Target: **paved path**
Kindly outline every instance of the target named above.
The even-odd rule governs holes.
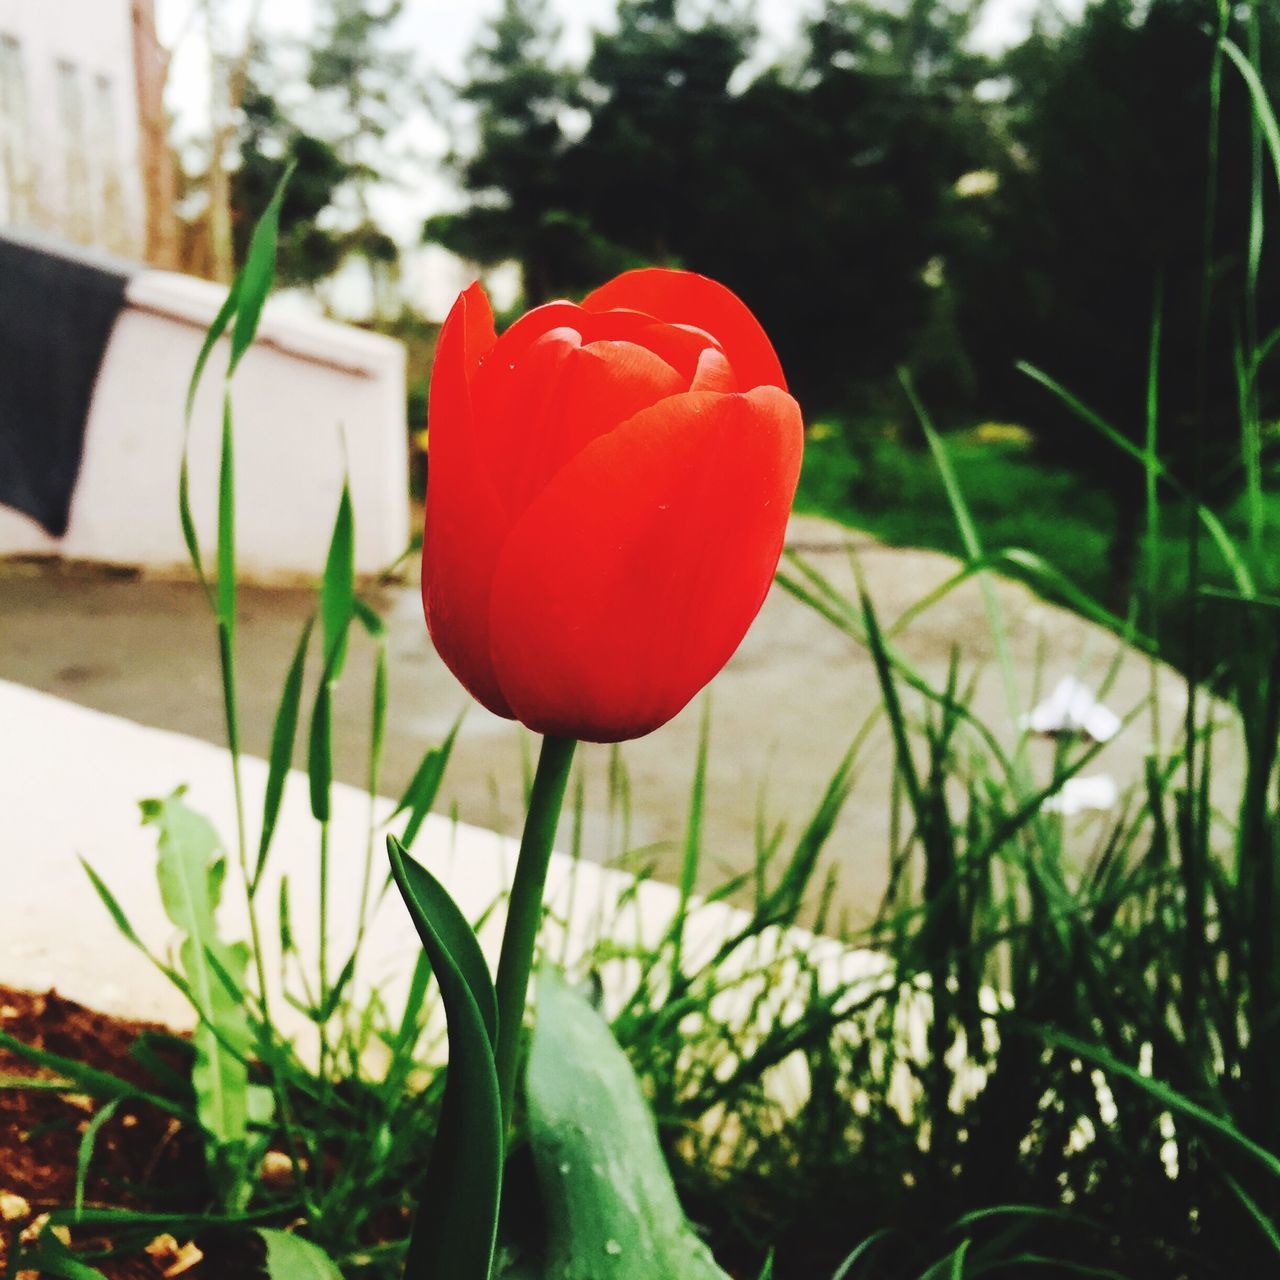
[[[878,702],[872,667],[864,651],[816,614],[776,587],[745,644],[713,686],[703,888],[753,866],[759,796],[766,789],[765,811],[796,835],[859,727]],[[220,742],[223,738],[214,633],[200,593],[193,584],[115,576],[73,566],[0,564],[0,677],[148,724]],[[414,585],[380,590],[373,601],[389,623],[390,701],[382,791],[398,795],[427,747],[441,739],[468,699],[431,650]],[[664,878],[675,878],[702,710],[696,702],[663,731],[624,748],[633,816],[630,841]],[[1003,581],[998,587],[1024,703],[1067,673],[1100,684],[1118,651],[1115,638]],[[533,743],[512,725],[471,708],[442,792],[442,806],[470,822],[513,833],[521,813],[521,756]],[[815,518],[796,518],[790,541],[846,590],[854,589],[847,546],[854,544],[872,597],[886,622],[956,572],[956,562],[931,552],[891,549]],[[240,632],[244,749],[265,755],[281,682],[312,597],[301,590],[244,589]],[[1004,688],[992,661],[992,645],[981,592],[970,582],[914,621],[899,640],[902,650],[923,672],[941,684],[953,647],[960,652],[964,676],[978,668],[974,707],[1004,737],[1013,736]],[[891,765],[886,734],[877,729],[862,749],[856,787],[829,849],[839,868],[839,902],[854,920],[866,920],[885,881]],[[354,649],[338,702],[336,772],[342,782],[363,783],[372,668],[366,649]],[[620,853],[619,822],[609,822],[609,749],[585,747],[585,853],[605,861]],[[1110,771],[1123,786],[1139,777],[1151,727],[1146,714],[1103,751],[1092,770]],[[1131,656],[1122,662],[1108,701],[1122,715],[1149,695],[1151,675],[1147,662]],[[1163,675],[1160,699],[1163,722],[1172,727],[1181,711],[1180,685]],[[1037,752],[1040,768],[1050,759],[1046,746]]]

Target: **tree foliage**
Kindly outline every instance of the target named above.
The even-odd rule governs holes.
[[[978,366],[984,409],[1029,423],[1052,454],[1112,485],[1132,487],[1133,473],[1113,447],[1013,368],[1019,357],[1041,367],[1138,443],[1145,434],[1148,357],[1155,315],[1160,313],[1159,444],[1164,458],[1190,477],[1196,455],[1209,466],[1209,477],[1230,484],[1233,474],[1217,470],[1240,452],[1234,353],[1245,326],[1251,189],[1251,116],[1245,85],[1229,62],[1222,67],[1219,118],[1211,159],[1211,89],[1218,7],[1213,0],[1096,0],[1078,25],[1036,32],[1005,61],[1010,83],[996,191],[985,203],[985,216],[957,259],[956,273],[962,331]],[[1256,302],[1264,334],[1280,320],[1280,275],[1263,255]],[[1279,89],[1280,43],[1275,10],[1260,6],[1272,91]],[[1274,217],[1273,187],[1267,186],[1265,216]],[[1235,22],[1227,30],[1243,43],[1247,35]]]
[[[301,53],[305,76],[297,77],[279,45],[257,44],[246,68],[238,138],[239,159],[231,180],[237,258],[242,261],[250,233],[265,208],[287,164],[296,166],[281,211],[280,278],[285,283],[312,288],[330,277],[353,255],[365,259],[376,282],[399,263],[399,246],[379,223],[368,196],[375,185],[397,178],[398,157],[390,150],[389,138],[416,95],[411,54],[392,45],[394,25],[403,7],[401,0],[323,0],[314,37]]]
[[[471,205],[427,229],[449,246],[487,263],[515,257],[523,267],[528,301],[581,289],[627,264],[662,261],[715,275],[744,296],[775,335],[800,393],[815,408],[847,404],[853,389],[888,378],[937,308],[927,268],[954,236],[953,182],[983,159],[988,140],[974,88],[988,73],[987,63],[963,47],[977,7],[962,0],[911,0],[906,6],[830,0],[805,32],[804,46],[789,65],[758,71],[755,28],[741,7],[722,2],[694,15],[674,0],[620,0],[617,29],[598,33],[578,83],[554,62],[555,35],[544,0],[510,0],[476,54],[462,97],[478,110],[478,146],[456,166]]]

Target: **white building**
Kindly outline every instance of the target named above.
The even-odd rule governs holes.
[[[139,99],[140,74],[135,53],[137,24],[149,18],[150,3],[127,0],[0,0],[0,226],[47,231],[65,239],[131,257],[143,256],[147,244]]]
[[[27,275],[10,255],[10,307],[0,309],[0,462],[12,483],[0,488],[0,555],[55,555],[163,570],[183,566],[185,551],[176,505],[186,383],[207,329],[224,302],[226,288],[161,269],[174,266],[172,168],[162,103],[168,60],[155,38],[154,0],[0,0],[0,242],[35,266]],[[409,539],[404,347],[389,339],[310,316],[294,316],[273,300],[237,381],[238,538],[244,574],[266,580],[318,577],[344,480],[348,481],[356,517],[357,571],[376,574],[403,553]],[[190,434],[191,493],[199,534],[207,544],[215,528],[220,402],[215,367],[197,404]],[[120,277],[119,305],[97,347],[84,338],[84,296],[69,282],[85,269]],[[50,306],[25,310],[21,299],[35,286]],[[98,250],[121,260],[103,265]],[[66,388],[81,388],[84,406]],[[62,482],[71,479],[65,511]]]

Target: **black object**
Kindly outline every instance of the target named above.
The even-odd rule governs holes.
[[[32,517],[54,538],[65,534],[83,450],[85,430],[98,371],[117,316],[123,305],[129,270],[70,248],[0,236],[0,502]]]

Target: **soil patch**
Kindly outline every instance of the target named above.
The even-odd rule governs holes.
[[[0,1087],[0,1274],[7,1274],[7,1261],[21,1233],[39,1230],[40,1216],[74,1204],[80,1149],[101,1102],[85,1095],[38,1088]],[[153,1105],[130,1100],[122,1102],[98,1130],[84,1188],[85,1207],[197,1214],[207,1208],[199,1141],[174,1118]],[[0,1032],[24,1044],[110,1074],[148,1091],[170,1093],[173,1072],[185,1075],[186,1042],[164,1028],[100,1014],[51,992],[37,995],[0,985]],[[153,1252],[111,1257],[111,1241],[72,1227],[74,1247],[107,1255],[91,1261],[111,1280],[151,1280],[180,1274],[198,1280],[229,1280],[260,1275],[251,1245],[204,1239],[154,1242]],[[59,1071],[35,1064],[0,1042],[0,1083],[59,1080]],[[175,1271],[199,1252],[202,1259]]]

